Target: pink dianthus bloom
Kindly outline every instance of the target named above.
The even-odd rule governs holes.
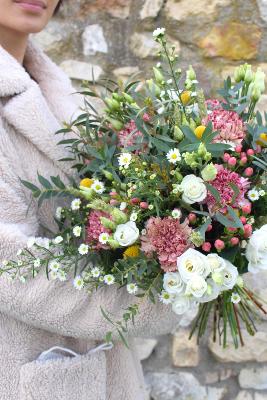
[[[95,211],[95,210],[90,213],[88,217],[87,230],[87,235],[86,242],[91,245],[96,249],[105,249],[109,248],[105,245],[104,245],[99,242],[99,237],[101,233],[109,233],[111,232],[107,229],[101,224],[100,217],[104,217],[108,218],[109,216],[105,213],[101,211]]]
[[[214,138],[213,142],[221,142],[230,144],[235,145],[241,144],[245,136],[245,130],[243,121],[235,111],[228,111],[223,109],[220,102],[217,100],[207,100],[206,104],[210,110],[208,115],[202,121],[203,125],[207,125],[211,121],[214,131],[218,131],[220,133]]]
[[[218,191],[220,195],[220,199],[221,209],[225,209],[226,205],[231,205],[236,208],[241,207],[245,205],[247,201],[244,197],[250,185],[249,180],[246,178],[241,177],[238,173],[229,170],[225,168],[221,165],[215,165],[217,171],[217,175],[215,179],[211,183],[214,188]],[[212,209],[216,203],[216,201],[214,197],[209,191],[206,202],[210,211],[216,211]],[[231,184],[234,184],[239,190],[239,194],[236,198],[233,204],[231,204],[235,194]]]
[[[122,130],[118,132],[119,143],[120,147],[125,148],[136,145],[137,144],[141,141],[137,138],[142,138],[143,136],[142,132],[138,131],[135,122],[132,120],[126,124]]]
[[[148,256],[152,255],[153,252],[156,252],[162,269],[166,272],[171,271],[175,271],[177,268],[177,258],[183,254],[188,248],[192,247],[189,238],[192,231],[188,224],[188,220],[182,223],[178,220],[170,217],[160,218],[151,217],[148,221],[146,226],[147,234],[141,238],[142,244],[142,251]]]

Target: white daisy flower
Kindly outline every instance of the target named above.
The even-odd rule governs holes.
[[[172,84],[173,80],[172,82],[172,79],[168,79],[167,82],[167,84]]]
[[[161,63],[159,61],[156,66],[158,67],[156,68],[161,68]]]
[[[249,199],[253,202],[258,200],[260,196],[259,193],[259,191],[255,189],[250,189],[252,190],[249,190],[247,195]]]
[[[17,263],[18,266],[22,266],[23,264],[24,263],[20,260],[18,260]]]
[[[98,267],[94,267],[93,269],[92,267],[91,273],[92,277],[97,278],[99,277],[101,272],[99,268]]]
[[[104,185],[101,181],[97,180],[95,180],[91,187],[91,189],[95,191],[96,193],[101,194],[105,191],[105,189]]]
[[[180,161],[181,161],[181,155],[179,149],[175,148],[176,149],[171,149],[167,154],[167,158],[170,163],[175,164]]]
[[[54,239],[54,243],[57,244],[61,244],[59,243],[63,242],[63,240],[64,240],[62,236],[58,236]]]
[[[60,269],[57,273],[57,278],[58,276],[59,281],[63,282],[67,280],[67,275],[65,271],[61,270]]]
[[[241,300],[241,299],[238,293],[232,293],[231,298],[231,302],[235,304],[239,303]]]
[[[51,271],[49,276],[51,280],[56,280],[58,278],[58,274],[57,271]]]
[[[182,214],[180,209],[175,209],[171,212],[173,213],[171,214],[173,218],[178,219],[180,219]]]
[[[172,294],[165,292],[167,291],[162,291],[159,297],[159,299],[162,303],[168,305],[166,304],[171,304],[174,296]]]
[[[119,207],[121,211],[124,211],[126,209],[127,205],[127,203],[126,202],[122,202],[120,205],[120,207]]]
[[[81,205],[81,200],[78,198],[74,199],[71,203],[71,209],[74,211],[79,210]]]
[[[73,283],[74,287],[78,290],[80,290],[84,288],[84,281],[81,276],[77,276],[74,280]]]
[[[260,196],[263,196],[267,193],[263,190],[260,190],[259,193]]]
[[[111,285],[114,284],[115,280],[114,276],[110,274],[104,276],[104,281],[107,285]]]
[[[165,112],[165,107],[163,106],[161,107],[157,110],[157,112],[160,116],[161,115]]]
[[[126,287],[129,294],[136,294],[138,291],[138,287],[135,283],[131,283],[126,286],[128,287]]]
[[[154,38],[157,38],[164,35],[166,30],[165,28],[156,28],[158,29],[154,30],[153,35]]]
[[[84,255],[88,254],[89,248],[89,246],[85,244],[81,244],[78,249],[79,254]]]
[[[57,207],[55,214],[56,218],[59,220],[61,220],[62,214],[62,207]]]
[[[138,216],[139,215],[135,212],[133,212],[130,216],[130,221],[136,222],[135,221],[137,220]]]
[[[119,165],[122,167],[129,167],[130,164],[132,160],[132,156],[131,153],[122,153],[118,158]]]
[[[35,260],[33,264],[35,268],[39,268],[41,264],[41,262],[40,258],[39,258],[35,259]]]
[[[109,238],[110,237],[108,233],[104,232],[105,233],[101,233],[99,236],[99,242],[102,244],[106,244],[108,242]]]
[[[29,249],[33,247],[34,246],[36,242],[36,238],[34,237],[30,237],[27,242],[27,248],[29,248]]]
[[[79,226],[75,226],[73,229],[73,233],[75,237],[79,237],[81,236],[82,228]]]
[[[53,260],[55,261],[51,261],[49,265],[50,271],[52,271],[56,272],[60,269],[60,265],[57,261]]]

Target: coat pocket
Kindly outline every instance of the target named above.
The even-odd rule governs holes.
[[[65,357],[60,359],[50,360],[44,362],[40,361],[33,361],[22,366],[20,373],[20,393],[19,400],[106,400],[106,362],[105,353],[103,351],[89,354],[71,358]]]

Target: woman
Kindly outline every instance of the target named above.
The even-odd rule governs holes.
[[[77,292],[70,283],[49,282],[42,272],[37,278],[24,283],[9,280],[3,275],[0,280],[0,400],[144,400],[145,395],[142,371],[130,339],[131,352],[119,341],[112,349],[105,351],[98,348],[110,327],[101,315],[100,305],[115,314],[134,301],[122,290],[109,289],[99,291],[92,299],[84,292]],[[19,178],[35,182],[37,171],[45,176],[60,174],[63,180],[70,172],[70,165],[57,161],[64,156],[62,147],[56,145],[59,139],[54,137],[54,132],[60,128],[60,122],[70,118],[77,108],[71,95],[73,89],[67,77],[39,50],[29,41],[29,35],[43,29],[59,5],[59,0],[0,0],[0,191],[0,261],[14,257],[19,249],[25,246],[29,237],[38,235],[41,226],[54,230],[53,217],[54,210],[50,202],[39,209],[31,200],[28,192],[20,182]],[[141,308],[141,314],[128,336],[153,336],[170,332],[177,323],[175,315],[160,306],[156,307],[144,302]],[[59,346],[72,350],[64,357],[52,358],[53,352],[44,357],[39,355],[54,346]]]

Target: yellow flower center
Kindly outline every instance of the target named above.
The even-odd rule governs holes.
[[[184,91],[181,95],[181,100],[183,105],[189,104],[188,103],[190,100],[191,96],[191,92],[189,91]]]
[[[85,178],[81,180],[80,185],[82,187],[90,188],[92,185],[94,181],[94,180],[89,178]]]
[[[124,253],[123,254],[124,258],[133,258],[138,257],[140,253],[140,249],[138,245],[133,245],[126,249]]]

